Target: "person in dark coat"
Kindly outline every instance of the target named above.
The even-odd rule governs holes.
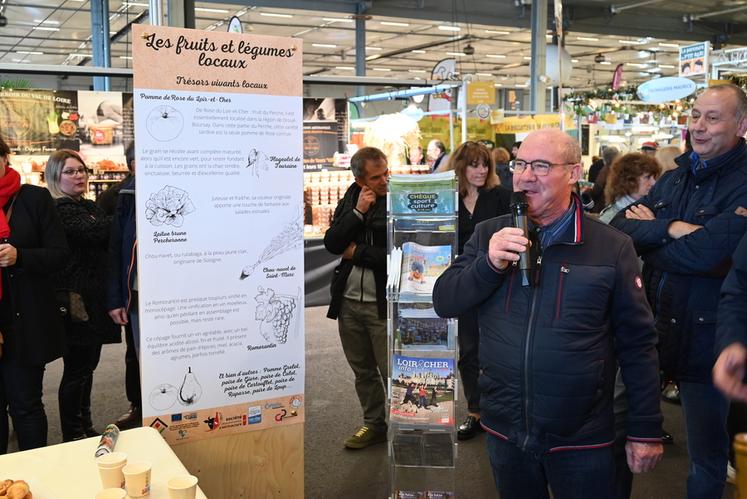
[[[614,376],[618,361],[628,390],[629,410],[626,451],[631,472],[651,471],[663,454],[653,317],[642,288],[639,265],[630,238],[582,213],[579,197],[572,191],[581,174],[581,151],[577,141],[560,130],[544,129],[530,133],[522,144],[514,164],[513,190],[526,193],[534,269],[524,276],[515,264],[531,245],[523,230],[515,227],[509,214],[479,223],[463,252],[437,279],[433,293],[434,309],[442,317],[455,317],[477,306],[480,337],[481,424],[488,434],[487,445],[495,482],[502,499],[547,499],[549,487],[555,497],[571,498],[612,497],[614,484],[613,442],[614,438],[613,405]]]
[[[513,173],[510,168],[511,156],[507,149],[501,147],[497,147],[491,150],[491,156],[495,165],[496,174],[497,174],[500,181],[500,185],[509,190],[512,190],[512,185]]]
[[[483,145],[477,142],[467,141],[458,147],[449,158],[449,170],[454,169],[458,182],[459,198],[458,221],[458,254],[462,254],[466,243],[472,235],[476,225],[481,222],[509,212],[511,191],[501,186],[492,161],[491,152]],[[482,429],[480,425],[480,390],[478,385],[479,365],[479,336],[477,320],[477,311],[473,310],[459,316],[458,336],[459,352],[458,366],[468,407],[468,416],[458,428],[458,440],[470,440]]]
[[[378,443],[385,442],[387,437],[385,381],[388,373],[386,288],[387,272],[387,243],[386,198],[388,182],[388,162],[382,151],[370,146],[359,150],[351,159],[351,169],[355,179],[336,208],[332,222],[324,237],[325,248],[331,253],[343,256],[341,262],[335,270],[331,286],[331,301],[327,317],[337,321],[343,351],[355,376],[355,388],[363,410],[364,424],[343,444],[350,449],[360,449]]]
[[[3,208],[0,214],[0,336],[3,345],[0,360],[0,455],[7,452],[9,432],[8,414],[12,417],[20,451],[46,446],[47,442],[47,420],[42,399],[44,366],[62,355],[64,338],[62,318],[55,297],[55,290],[51,277],[65,266],[68,260],[69,251],[64,231],[53,201],[47,190],[40,187],[20,184],[20,175],[9,166],[10,148],[0,139],[0,204]]]
[[[67,301],[67,314],[65,322],[66,346],[63,356],[64,368],[58,392],[58,398],[63,442],[99,435],[93,425],[91,411],[91,393],[94,371],[98,364],[103,344],[120,342],[120,328],[111,321],[107,313],[105,291],[108,240],[111,228],[111,219],[92,201],[84,198],[87,188],[88,173],[85,163],[77,152],[70,150],[60,150],[50,154],[45,169],[45,178],[50,192],[55,201],[71,250],[70,256],[64,269],[53,276],[58,298]]]
[[[135,160],[134,142],[131,142],[125,150],[125,156],[128,169],[127,175],[120,181],[116,183],[101,193],[96,200],[96,204],[101,208],[106,215],[113,216],[116,210],[117,201],[119,193],[123,186],[131,179],[134,174]]]
[[[689,123],[693,150],[676,158],[678,168],[665,174],[642,199],[615,215],[610,224],[631,237],[644,263],[643,275],[648,297],[655,315],[658,334],[660,364],[666,378],[678,382],[681,402],[686,422],[688,451],[691,461],[686,494],[691,499],[722,497],[725,485],[729,446],[726,422],[729,403],[712,384],[712,371],[715,360],[714,342],[720,289],[731,265],[731,257],[739,241],[747,230],[747,146],[743,137],[747,130],[747,95],[736,85],[718,85],[706,89],[694,102]]]

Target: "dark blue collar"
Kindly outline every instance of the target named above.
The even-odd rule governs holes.
[[[733,149],[721,155],[709,160],[704,160],[694,151],[691,152],[689,156],[690,166],[691,171],[694,175],[698,170],[707,169],[717,169],[724,165],[731,163],[745,152],[745,140],[740,137],[738,144]]]

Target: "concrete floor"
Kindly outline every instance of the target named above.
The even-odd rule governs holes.
[[[353,377],[340,348],[336,322],[325,318],[326,308],[306,308],[306,384],[307,418],[305,428],[305,496],[309,499],[352,498],[359,499],[382,499],[389,495],[389,474],[387,446],[383,444],[359,451],[346,451],[342,443],[361,423],[361,412],[353,386]],[[666,429],[675,437],[675,444],[665,448],[665,457],[654,472],[636,477],[633,492],[633,499],[674,499],[684,497],[688,463],[682,414],[679,406],[662,403]],[[94,423],[98,429],[116,419],[128,406],[124,393],[124,344],[105,346],[100,364],[95,374],[93,395]],[[497,499],[485,451],[485,436],[481,435],[473,440],[458,444],[455,473],[437,473],[437,479],[453,484],[457,498]],[[47,366],[43,396],[49,420],[49,444],[61,443],[57,400],[57,390],[63,363],[59,360]],[[461,421],[465,414],[465,402],[459,400],[457,421]],[[724,497],[732,497],[733,490],[729,485]]]

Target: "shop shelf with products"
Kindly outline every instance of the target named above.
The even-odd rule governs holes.
[[[389,379],[389,454],[392,497],[425,497],[427,491],[442,497],[453,497],[456,450],[455,404],[458,399],[457,358],[457,320],[439,318],[433,309],[432,290],[437,278],[455,259],[458,199],[454,172],[418,175],[395,175],[390,178],[388,201],[389,261],[387,289],[388,301],[388,329],[390,360]]]
[[[127,170],[104,170],[98,169],[89,175],[88,190],[86,195],[89,199],[96,200],[100,194],[115,184],[125,179],[130,172]]]

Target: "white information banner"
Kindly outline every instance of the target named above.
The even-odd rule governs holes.
[[[135,117],[140,353],[144,424],[157,428],[171,443],[304,421],[303,239],[302,100],[301,41],[293,39],[134,25],[134,113]]]

